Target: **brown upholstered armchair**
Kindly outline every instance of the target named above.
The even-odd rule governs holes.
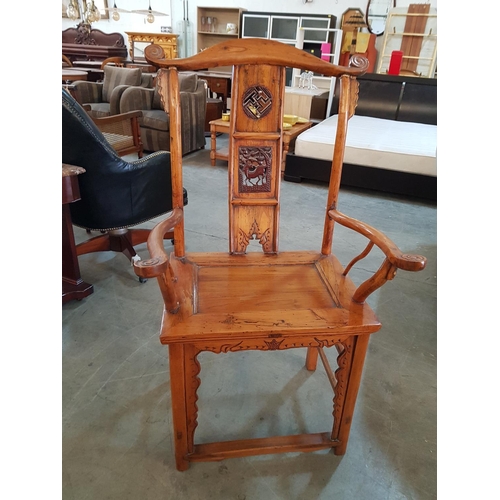
[[[104,73],[104,77],[102,82],[78,81],[73,82],[73,94],[78,102],[82,105],[90,105],[89,115],[94,118],[99,118],[119,114],[120,112],[120,99],[124,91],[130,86],[138,86],[148,88],[152,88],[153,84],[153,75],[149,74],[143,74],[140,68],[126,68],[109,65],[105,65],[103,69]]]
[[[120,112],[125,113],[136,110],[142,111],[142,116],[139,121],[142,142],[145,151],[152,152],[162,150],[170,151],[170,120],[160,100],[160,96],[157,86],[153,90],[139,87],[128,87],[123,93],[120,100]],[[204,125],[205,121],[207,95],[206,90],[206,82],[198,77],[195,73],[183,73],[179,75],[181,110],[182,155],[205,147]]]

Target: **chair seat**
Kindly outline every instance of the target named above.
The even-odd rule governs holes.
[[[343,268],[335,256],[325,256],[315,252],[286,252],[274,255],[254,252],[242,255],[232,255],[225,253],[187,253],[184,262],[171,258],[171,264],[176,275],[190,276],[193,299],[176,314],[164,313],[160,339],[163,344],[216,340],[235,341],[227,346],[228,350],[248,349],[244,340],[260,341],[272,349],[318,345],[317,336],[325,336],[326,347],[333,336],[357,334],[369,334],[379,330],[381,325],[368,304],[357,304],[350,299],[356,287],[349,278],[342,276]]]
[[[128,136],[119,134],[103,132],[103,134],[106,139],[115,150],[119,151],[127,148],[134,147],[134,140],[133,136]]]
[[[152,109],[154,110],[142,110],[143,115],[140,121],[142,127],[168,132],[169,130],[169,115],[163,110]]]
[[[110,108],[110,104],[108,103],[86,103],[86,104],[90,105],[90,111],[88,112],[91,117],[96,118],[100,118],[107,117],[111,115]]]

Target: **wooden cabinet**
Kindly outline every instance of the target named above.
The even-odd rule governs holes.
[[[238,38],[240,33],[240,21],[241,15],[244,9],[239,8],[197,7],[197,52],[201,52],[205,49],[229,39]],[[231,67],[218,67],[217,71],[231,72]],[[227,27],[228,24],[235,24],[236,31],[228,32]]]
[[[336,22],[336,17],[332,15],[309,15],[276,13],[254,12],[246,11],[242,13],[241,28],[241,38],[253,37],[270,39],[290,44],[295,46],[298,38],[298,28],[305,28],[304,41],[304,49],[321,49],[321,43],[329,42],[331,37],[327,30],[335,28]],[[319,28],[325,31],[318,31]],[[307,28],[313,28],[308,31]]]
[[[241,38],[253,37],[270,39],[298,47],[299,37],[302,31],[302,49],[321,57],[321,45],[329,42],[333,48],[335,41],[332,31],[336,24],[336,17],[332,15],[308,15],[244,11],[242,15],[241,26]],[[287,71],[287,85],[293,85],[292,68]]]
[[[145,62],[144,54],[144,50],[147,45],[153,43],[162,47],[165,53],[165,57],[168,59],[173,59],[178,57],[177,48],[177,42],[178,34],[149,33],[134,32],[125,32],[128,36],[130,59],[135,62]]]

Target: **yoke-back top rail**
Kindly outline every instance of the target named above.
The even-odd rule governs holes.
[[[191,57],[182,59],[165,59],[162,48],[154,45],[147,46],[145,53],[147,61],[159,68],[168,68],[168,72],[160,69],[158,86],[164,107],[170,116],[172,180],[174,207],[182,210],[182,163],[181,126],[178,71],[193,71],[220,66],[233,66],[228,166],[229,188],[229,251],[233,254],[245,254],[251,239],[257,239],[265,253],[278,253],[279,199],[281,176],[284,91],[286,83],[285,68],[291,67],[340,78],[340,87],[338,121],[321,252],[326,255],[331,253],[334,220],[328,215],[328,210],[336,209],[341,175],[348,121],[356,107],[358,86],[356,77],[366,72],[368,61],[361,57],[352,59],[350,68],[331,64],[303,51],[279,42],[259,39],[239,39],[221,43]],[[183,223],[175,230],[174,243],[176,257],[184,257],[184,234]]]
[[[334,65],[304,51],[280,42],[256,38],[245,38],[232,40],[215,45],[187,58],[177,59],[164,59],[162,47],[151,45],[145,48],[145,57],[150,64],[162,68],[175,67],[181,71],[194,71],[209,67],[213,68],[221,66],[244,65],[260,65],[264,64],[276,66],[293,67],[320,73],[326,76],[338,77],[345,75],[356,77],[364,74],[368,68],[368,61],[365,57],[356,56],[351,59],[352,66],[348,67]]]

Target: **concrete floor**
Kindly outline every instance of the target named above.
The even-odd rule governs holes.
[[[433,499],[437,497],[436,422],[436,204],[371,193],[342,189],[339,204],[340,211],[373,225],[392,239],[404,252],[423,254],[429,259],[426,269],[418,274],[400,271],[396,277],[368,299],[383,324],[381,332],[372,335],[346,456],[337,457],[331,452],[300,453],[233,459],[220,462],[191,464],[190,470],[182,473],[175,470],[172,436],[167,347],[160,344],[158,338],[162,299],[155,279],[141,285],[123,254],[99,253],[79,257],[83,280],[94,284],[94,293],[80,302],[73,301],[62,307],[63,442],[62,487],[64,500],[229,499],[241,500],[342,499],[370,500]],[[313,374],[304,368],[305,349],[280,351],[200,355],[202,383],[198,392],[199,422],[195,437],[198,442],[245,437],[327,431],[332,425],[332,391],[321,364]],[[210,168],[208,148],[185,157],[184,184],[190,195],[185,214],[187,251],[227,250],[227,167],[223,161]],[[283,182],[280,250],[320,248],[327,189],[325,185]],[[345,265],[365,244],[340,227],[335,230],[334,251]],[[363,279],[381,264],[376,254],[361,263],[352,278]],[[76,241],[87,238],[85,231],[75,227]],[[145,244],[136,248],[143,259],[148,256]],[[142,227],[153,227],[154,220]],[[326,353],[334,360],[333,350]]]

